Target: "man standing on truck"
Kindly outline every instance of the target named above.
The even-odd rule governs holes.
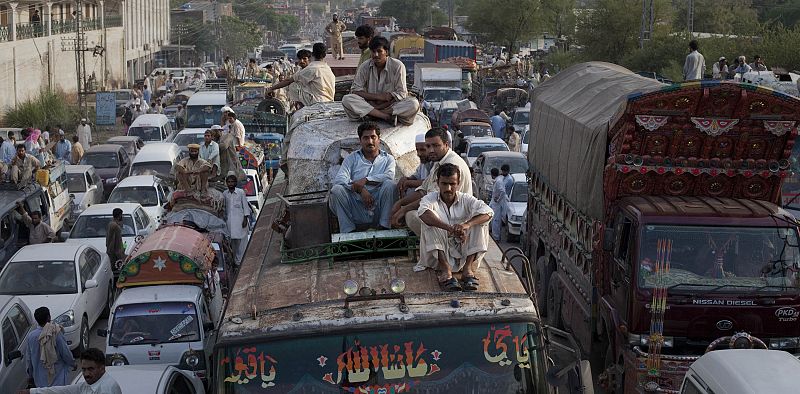
[[[426,149],[429,161],[433,163],[429,173],[434,175],[440,166],[449,163],[457,166],[460,173],[459,191],[472,196],[472,183],[471,172],[466,162],[449,147],[451,142],[448,131],[442,128],[433,128],[425,134]],[[428,176],[414,192],[398,201],[392,208],[392,217],[391,224],[395,227],[401,227],[405,224],[417,235],[421,235],[421,222],[417,212],[420,201],[427,194],[438,191],[438,185],[434,176]]]
[[[330,46],[332,49],[334,57],[340,60],[344,59],[343,52],[342,38],[342,34],[347,28],[345,24],[338,20],[338,14],[334,13],[331,22],[325,27],[325,31],[330,35]]]
[[[437,278],[444,291],[462,291],[462,286],[453,276],[453,272],[462,272],[463,291],[476,291],[479,285],[475,273],[488,247],[489,232],[487,224],[493,217],[492,209],[482,201],[469,194],[459,191],[462,180],[460,176],[461,171],[459,167],[453,164],[446,163],[439,166],[435,177],[438,187],[438,191],[431,192],[421,199],[417,213],[422,223],[420,238],[420,259],[413,271],[422,271],[428,268],[438,270]]]
[[[369,44],[375,33],[374,28],[370,25],[360,25],[355,31],[355,35],[359,49],[362,51],[359,60],[358,64],[359,66],[370,59],[372,57],[372,53],[369,48]]]
[[[55,148],[55,155],[56,159],[64,161],[68,164],[79,164],[71,160],[72,146],[63,133],[59,133],[57,138],[58,138]]]
[[[374,122],[364,122],[357,129],[361,149],[353,152],[345,158],[334,180],[330,195],[329,207],[335,214],[338,220],[340,233],[347,233],[355,231],[357,225],[374,225],[386,229],[390,228],[390,214],[392,206],[396,198],[396,184],[394,180],[396,162],[393,156],[380,149],[380,129]]]
[[[125,257],[125,252],[122,239],[123,211],[119,208],[114,208],[112,212],[112,219],[107,226],[106,237],[106,252],[109,258],[109,260],[114,270],[119,268],[117,261],[124,261]]]
[[[220,175],[220,156],[219,145],[213,140],[213,133],[211,129],[204,131],[204,143],[200,147],[199,153],[201,158],[209,162],[212,166],[211,174],[215,177]]]
[[[329,65],[322,60],[326,57],[327,49],[323,43],[314,43],[312,53],[314,60],[305,67],[291,76],[278,83],[273,85],[266,90],[267,94],[273,93],[275,90],[289,86],[289,90],[288,94],[291,100],[299,102],[303,106],[309,106],[319,102],[330,102],[334,100],[335,90],[335,77]]]
[[[706,67],[703,55],[699,53],[697,40],[692,40],[689,44],[690,53],[686,57],[683,69],[683,75],[684,81],[701,80]]]
[[[251,209],[245,193],[242,189],[237,188],[238,179],[234,171],[229,171],[226,176],[226,185],[228,189],[223,195],[225,199],[226,219],[226,223],[230,234],[231,242],[231,246],[236,256],[235,261],[238,266],[241,263],[247,244],[246,240],[248,227],[248,219],[251,214]]]
[[[419,109],[419,102],[408,94],[406,82],[406,69],[402,62],[389,56],[389,43],[386,38],[378,36],[372,39],[369,46],[372,53],[371,60],[360,65],[353,80],[350,94],[345,95],[342,100],[342,104],[348,116],[354,120],[359,120],[369,116],[386,121],[395,126],[399,122],[405,125],[412,125]]]
[[[51,243],[55,241],[56,237],[55,233],[51,226],[41,221],[41,212],[38,211],[26,212],[21,202],[17,202],[17,211],[13,213],[14,219],[25,224],[29,232],[28,244],[32,245],[46,243]]]

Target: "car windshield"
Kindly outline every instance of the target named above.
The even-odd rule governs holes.
[[[530,133],[528,129],[526,129],[523,133],[522,140],[524,144],[528,144],[529,142],[529,137]]]
[[[459,130],[464,136],[486,137],[493,136],[492,131],[490,126],[467,125],[465,126],[461,126]]]
[[[512,189],[511,198],[511,202],[527,202],[527,192],[528,186],[526,182],[515,182]]]
[[[112,218],[110,214],[106,215],[80,215],[70,233],[69,238],[75,239],[90,238],[105,238],[108,225]],[[135,236],[134,224],[131,215],[123,215],[122,237],[129,237]]]
[[[204,143],[204,133],[180,133],[174,138],[173,142],[180,146],[187,146],[193,143],[199,144]]]
[[[449,108],[441,111],[440,110],[439,119],[440,123],[445,124],[451,124],[452,120],[452,117],[453,113],[457,110],[454,108]]]
[[[433,394],[456,393],[546,393],[549,389],[543,375],[547,367],[540,330],[532,324],[520,323],[498,323],[490,324],[466,324],[428,328],[408,328],[397,330],[355,332],[348,334],[291,337],[285,340],[266,342],[249,342],[245,344],[222,347],[217,354],[218,363],[215,392],[230,394],[260,392],[267,384],[275,392],[290,393],[339,393],[346,392],[369,393],[384,392],[383,387],[414,387],[407,392]],[[249,355],[253,362],[241,364]],[[253,378],[238,379],[245,374]]]
[[[216,106],[205,106],[191,105],[187,107],[187,117],[188,119],[186,127],[191,128],[209,128],[219,122],[221,118],[221,109],[222,105]]]
[[[67,188],[70,193],[79,193],[86,192],[86,186],[85,175],[82,173],[71,173],[67,175]]]
[[[114,141],[110,139],[109,139],[108,143],[112,143],[114,144],[121,145],[128,154],[131,155],[135,153],[135,142],[131,141]]]
[[[126,101],[131,99],[131,92],[129,91],[119,91],[115,92],[115,99],[119,101]]]
[[[425,100],[429,102],[457,101],[461,99],[461,91],[455,90],[425,90]]]
[[[124,187],[116,186],[112,192],[108,200],[108,203],[137,203],[147,207],[158,205],[158,198],[156,189],[152,186],[136,186]]]
[[[526,158],[522,157],[495,157],[493,158],[488,158],[484,164],[484,173],[489,174],[492,168],[496,168],[500,169],[503,164],[508,164],[510,168],[509,173],[513,174],[520,173],[526,173],[528,170],[528,162]]]
[[[514,113],[514,114],[512,123],[517,127],[521,127],[527,125],[529,122],[529,111],[518,111]]]
[[[81,160],[80,164],[91,165],[98,169],[113,168],[119,168],[119,163],[118,154],[115,152],[90,152],[85,155]]]
[[[639,260],[639,287],[654,288],[660,283],[671,289],[712,290],[720,286],[725,291],[741,289],[762,288],[773,290],[788,288],[796,289],[800,286],[798,274],[800,259],[797,234],[793,228],[757,227],[720,227],[661,225],[646,225],[643,230]],[[670,269],[659,278],[656,268],[658,261],[665,249]]]
[[[140,137],[144,141],[162,141],[161,129],[158,127],[150,127],[138,126],[136,127],[130,127],[128,131],[128,136],[136,136]]]
[[[117,346],[164,343],[191,342],[200,340],[198,318],[194,303],[176,302],[160,302],[158,303],[148,303],[121,305],[115,309],[109,337],[109,345]]]
[[[468,153],[468,157],[476,157],[485,152],[494,151],[508,151],[508,148],[506,144],[471,144]]]
[[[12,261],[7,264],[0,277],[0,294],[9,295],[33,295],[56,294],[77,294],[77,286],[76,273],[73,261]]]
[[[157,173],[163,175],[170,174],[172,169],[172,163],[168,161],[150,161],[144,162],[134,163],[132,166],[131,175],[153,175]]]

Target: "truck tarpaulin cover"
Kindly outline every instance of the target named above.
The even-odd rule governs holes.
[[[203,234],[186,227],[174,225],[160,228],[135,246],[129,258],[121,270],[117,284],[119,288],[135,286],[167,284],[201,284],[205,282],[206,273],[211,270],[215,257],[215,253],[210,241]]]
[[[603,170],[606,163],[607,134],[616,115],[623,112],[627,104],[628,95],[634,93],[646,93],[667,86],[653,79],[642,77],[620,66],[602,62],[590,62],[575,65],[557,74],[535,89],[531,107],[533,111],[531,119],[529,158],[531,168],[542,174],[548,183],[557,190],[581,212],[593,218],[601,218],[603,207]]]

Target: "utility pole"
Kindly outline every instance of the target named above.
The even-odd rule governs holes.
[[[654,0],[642,0],[642,8],[641,23],[639,41],[639,45],[643,49],[645,41],[648,41],[652,39],[652,35],[654,22]]]
[[[690,39],[693,38],[693,33],[694,29],[693,25],[694,11],[694,0],[688,0],[687,13],[687,26],[689,34]]]
[[[94,48],[87,48],[84,27],[82,23],[82,17],[83,5],[82,0],[76,0],[75,7],[75,28],[76,34],[74,38],[66,37],[62,38],[62,51],[71,51],[75,53],[78,103],[79,111],[84,118],[88,115],[88,109],[86,103],[86,95],[89,89],[86,83],[86,71],[84,53],[87,51],[94,51]]]

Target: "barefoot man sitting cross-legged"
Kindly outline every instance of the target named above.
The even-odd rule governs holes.
[[[450,163],[439,166],[436,175],[439,190],[427,194],[420,202],[418,213],[422,224],[420,242],[420,260],[413,270],[421,271],[427,268],[436,269],[438,280],[444,291],[475,291],[479,287],[475,272],[488,248],[489,236],[488,224],[492,217],[493,211],[487,204],[471,195],[460,192],[460,172],[458,166]],[[462,284],[453,276],[453,272],[461,272]]]

